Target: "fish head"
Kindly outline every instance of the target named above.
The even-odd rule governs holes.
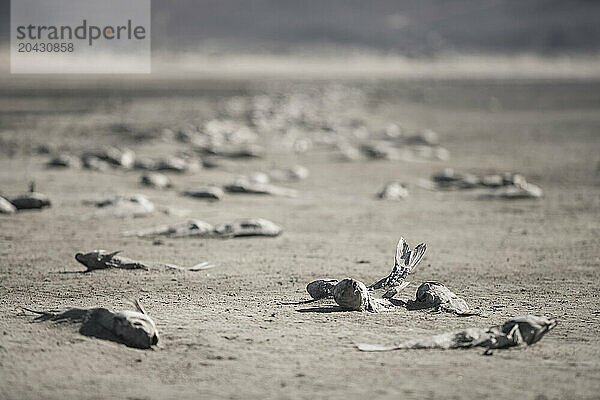
[[[334,299],[338,305],[345,309],[361,311],[369,309],[369,302],[370,298],[368,290],[364,283],[354,279],[348,278],[341,281],[334,287],[333,291]]]
[[[105,250],[95,250],[90,252],[84,253],[76,253],[75,258],[77,261],[85,266],[90,270],[104,267],[103,266],[103,263],[111,258],[120,252],[120,250],[115,252],[109,252]]]
[[[122,311],[114,315],[113,324],[114,334],[127,345],[133,347],[145,349],[150,348],[158,343],[159,338],[156,326],[152,319],[147,315],[143,313],[135,311]]]
[[[543,316],[526,315],[526,316],[517,317],[506,322],[502,327],[502,331],[505,333],[509,333],[516,326],[518,326],[519,331],[524,342],[528,344],[532,344],[538,341],[549,331],[554,328],[557,324],[556,320],[552,318]]]

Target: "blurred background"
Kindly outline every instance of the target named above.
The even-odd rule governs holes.
[[[298,66],[308,64],[317,70],[316,64],[332,71],[358,67],[357,74],[368,70],[372,72],[410,74],[416,63],[443,63],[432,72],[449,71],[449,64],[469,75],[475,69],[502,71],[505,76],[511,69],[559,73],[568,69],[574,75],[596,75],[599,70],[596,55],[600,47],[600,2],[591,0],[558,1],[552,0],[507,1],[495,0],[456,0],[447,2],[436,0],[404,1],[376,0],[367,2],[355,0],[294,1],[254,0],[203,1],[181,0],[174,1],[152,0],[152,37],[154,73],[193,73],[222,71],[222,60],[227,57],[227,71],[255,72],[261,70],[281,73],[306,70]],[[9,38],[10,4],[8,0],[2,0],[0,8],[0,42],[7,47]],[[356,67],[361,63],[374,63],[380,66]],[[483,61],[494,60],[491,66]],[[556,67],[549,68],[550,63],[557,63]],[[429,74],[426,67],[421,73]],[[348,66],[348,60],[356,61]]]

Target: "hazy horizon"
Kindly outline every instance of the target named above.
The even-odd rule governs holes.
[[[154,52],[185,53],[190,51],[199,52],[269,54],[288,54],[308,49],[337,48],[397,54],[409,57],[426,57],[447,52],[501,54],[530,53],[544,55],[593,53],[600,51],[600,26],[597,22],[600,14],[600,2],[581,0],[566,2],[554,0],[530,0],[525,2],[457,0],[450,3],[431,0],[397,2],[390,0],[376,0],[372,2],[331,0],[312,2],[257,0],[200,1],[184,0],[176,1],[152,0],[152,46]],[[10,0],[0,0],[0,44],[9,42]]]

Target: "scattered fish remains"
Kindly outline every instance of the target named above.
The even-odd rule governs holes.
[[[0,214],[12,214],[22,210],[43,209],[51,206],[51,199],[46,195],[35,191],[35,181],[29,182],[29,192],[12,197],[7,197],[7,198],[0,196]]]
[[[309,283],[306,288],[308,293],[313,299],[317,300],[330,297],[333,297],[333,291],[335,287],[339,282],[337,279],[321,279]]]
[[[28,309],[24,310],[41,315],[35,321],[52,321],[58,323],[80,324],[79,333],[86,336],[112,341],[131,347],[143,349],[149,349],[158,343],[159,337],[155,323],[147,314],[137,299],[134,303],[136,311],[129,310],[114,312],[104,308],[93,308],[89,309],[75,308],[63,310],[37,311]]]
[[[449,159],[449,153],[447,149],[439,146],[426,146],[422,145],[418,146],[398,147],[393,144],[386,141],[376,141],[363,144],[361,147],[362,152],[367,158],[375,160],[402,161],[410,162],[424,160],[442,160],[444,161]]]
[[[336,153],[335,158],[339,161],[344,161],[349,162],[358,161],[363,158],[360,150],[348,143],[343,142],[336,145]]]
[[[99,160],[105,162],[114,167],[120,167],[125,169],[129,169],[133,167],[135,160],[135,153],[130,149],[111,146],[107,146],[100,149],[85,152],[81,157],[85,167],[86,163],[86,160],[93,160]]]
[[[309,174],[309,170],[305,167],[300,165],[297,165],[293,167],[288,169],[276,169],[269,172],[269,176],[272,180],[276,181],[287,182],[293,182],[303,180],[308,178]]]
[[[534,344],[557,325],[554,319],[541,316],[528,315],[510,319],[502,325],[493,326],[489,328],[470,328],[407,341],[398,344],[388,345],[366,344],[356,344],[359,350],[368,352],[379,351],[389,351],[405,349],[456,349],[478,347],[484,347],[488,349],[486,353],[493,349],[503,349],[518,346],[525,346]]]
[[[453,168],[446,168],[441,172],[437,173],[432,176],[432,180],[436,188],[441,189],[469,189],[479,187],[481,183],[481,179],[477,176],[469,173],[461,174],[457,173]]]
[[[171,180],[166,175],[156,172],[148,172],[144,173],[140,179],[141,185],[152,187],[158,189],[165,189],[173,187]]]
[[[135,161],[134,166],[135,169],[150,171],[161,171],[181,173],[198,171],[203,165],[197,160],[191,157],[187,157],[171,156],[172,157],[159,158],[155,159],[149,158],[140,158]]]
[[[253,218],[249,219],[242,219],[227,223],[219,224],[214,227],[213,234],[220,238],[234,238],[256,236],[261,236],[274,237],[281,234],[282,230],[279,226],[268,220],[260,218]]]
[[[519,199],[536,198],[543,197],[543,191],[539,186],[527,182],[526,178],[522,175],[517,173],[503,173],[480,176],[466,172],[462,174],[455,172],[452,168],[448,168],[432,176],[433,189],[450,190],[473,189],[487,189],[487,192],[481,194],[480,197],[485,198]]]
[[[155,262],[147,262],[135,260],[119,255],[120,251],[110,252],[103,250],[96,250],[86,253],[77,253],[74,258],[87,268],[87,273],[95,270],[116,268],[121,269],[164,270],[188,270],[192,271],[199,270],[200,265],[204,270],[209,263],[202,263],[190,268],[186,268],[175,265]]]
[[[402,184],[398,182],[391,182],[386,184],[382,190],[377,194],[377,198],[384,200],[398,200],[403,199],[407,197],[409,193],[407,188]]]
[[[128,231],[121,234],[124,236],[134,236],[142,238],[168,237],[169,238],[198,237],[208,237],[213,232],[214,228],[212,225],[200,220],[190,220],[182,223],[168,225],[161,225],[137,231]]]
[[[85,155],[81,157],[81,161],[83,168],[94,171],[103,172],[107,171],[112,168],[111,164],[104,160],[92,155]]]
[[[42,209],[51,206],[51,202],[49,197],[44,194],[32,191],[9,199],[10,203],[18,210]]]
[[[236,146],[253,143],[258,139],[257,133],[245,124],[232,119],[227,118],[225,119],[214,119],[207,121],[201,126],[196,126],[192,124],[188,124],[177,130],[177,134],[174,134],[175,138],[181,142],[192,144],[200,149],[205,148],[211,148],[227,146]]]
[[[525,182],[523,183],[506,186],[491,190],[490,192],[481,195],[482,198],[486,198],[513,199],[535,199],[543,197],[543,193],[542,189],[538,186],[530,183]]]
[[[404,302],[408,310],[423,309],[434,309],[434,311],[440,311],[454,313],[460,316],[468,316],[477,314],[467,305],[466,301],[459,297],[444,285],[439,282],[432,281],[421,284],[417,290],[416,296],[416,300],[407,300]]]
[[[145,216],[154,212],[156,209],[155,205],[145,196],[140,194],[135,194],[130,196],[123,196],[119,195],[95,200],[84,201],[84,204],[97,206],[100,210],[93,214],[97,217],[138,217]]]
[[[332,279],[318,280],[308,284],[307,290],[313,299],[320,299],[332,296],[337,304],[346,310],[369,311],[376,312],[383,308],[394,306],[390,299],[402,290],[409,284],[404,280],[416,267],[421,260],[426,250],[426,245],[421,243],[412,251],[402,236],[397,245],[394,266],[390,274],[384,278],[367,287],[364,283],[350,278],[339,281]]]
[[[404,161],[414,161],[415,157],[413,153],[410,149],[399,149],[395,147],[390,143],[385,141],[377,141],[373,142],[365,143],[361,145],[360,149],[364,156],[370,159],[375,160]]]
[[[237,194],[241,193],[246,194],[266,195],[288,197],[297,197],[298,193],[296,190],[277,186],[267,183],[256,182],[245,177],[236,179],[233,183],[224,186],[224,190],[228,192]]]
[[[149,171],[165,171],[182,173],[187,172],[193,172],[199,170],[202,166],[201,162],[195,158],[186,155],[155,158],[136,157],[136,155],[131,149],[108,146],[99,149],[85,152],[78,157],[67,153],[62,153],[55,156],[46,163],[46,166],[50,168],[78,168],[82,167],[86,169],[98,171],[107,171],[113,168],[118,168],[127,170],[134,169]]]
[[[224,196],[224,191],[220,187],[210,186],[208,187],[204,187],[184,190],[181,195],[198,199],[203,199],[215,201],[219,200]]]
[[[82,164],[80,159],[76,157],[66,153],[62,153],[54,157],[46,163],[47,166],[53,168],[81,168]]]
[[[9,201],[3,197],[0,197],[0,214],[13,214],[17,212],[17,208]]]
[[[207,155],[225,158],[238,159],[242,159],[263,158],[265,154],[265,149],[258,145],[230,146],[222,146],[204,145],[202,146],[196,146],[194,150],[203,155]]]
[[[450,155],[448,150],[440,146],[439,135],[435,132],[429,129],[423,130],[412,135],[406,135],[401,129],[391,128],[392,124],[384,129],[379,138],[374,138],[361,144],[360,149],[363,155],[369,159],[378,160],[403,161],[436,160],[448,160]]]
[[[430,129],[424,129],[412,135],[404,137],[404,135],[397,136],[398,138],[403,139],[404,142],[408,144],[414,144],[434,146],[439,145],[440,141],[438,133]]]
[[[178,238],[232,238],[254,236],[259,236],[274,237],[281,234],[282,228],[268,220],[260,218],[238,219],[232,222],[214,225],[198,220],[191,220],[177,224],[169,225],[162,225],[143,230],[123,232],[123,236],[134,236],[142,238],[153,238],[157,237]]]
[[[289,187],[311,175],[306,167],[293,163],[314,161],[322,170],[323,151],[328,151],[346,161],[376,160],[377,165],[387,161],[419,162],[450,159],[450,152],[443,147],[438,134],[430,129],[411,130],[393,123],[381,129],[376,119],[368,120],[358,116],[367,114],[356,111],[372,109],[371,94],[337,85],[329,88],[319,84],[309,91],[302,85],[286,93],[272,93],[251,97],[243,90],[240,95],[228,100],[217,95],[222,107],[211,112],[202,104],[195,115],[186,107],[167,119],[145,121],[141,136],[131,124],[114,124],[112,132],[127,134],[122,143],[137,143],[135,149],[147,149],[152,157],[141,157],[128,147],[106,146],[76,152],[69,146],[47,148],[47,169],[82,168],[95,171],[118,171],[119,177],[128,170],[138,184],[156,189],[173,188],[171,178],[176,174],[196,172],[203,168],[218,168],[223,171],[208,171],[202,178],[211,183],[211,174],[225,172],[232,180],[219,180],[219,186],[183,187],[162,194],[175,202],[164,206],[155,204],[142,194],[115,195],[83,202],[92,206],[88,210],[97,220],[90,224],[82,224],[86,230],[94,230],[100,223],[119,228],[109,217],[139,217],[153,214],[157,211],[179,216],[181,222],[122,232],[123,237],[149,238],[148,245],[175,245],[166,240],[179,238],[222,239],[249,237],[278,237],[283,229],[271,221],[261,218],[245,218],[213,224],[197,219],[183,220],[185,211],[175,208],[177,201],[192,203],[176,195],[209,201],[220,201],[226,193],[265,196],[297,197],[299,192]],[[478,315],[465,300],[438,281],[426,281],[418,287],[414,300],[398,296],[410,284],[406,280],[422,261],[428,245],[421,243],[412,249],[401,236],[396,247],[393,268],[388,275],[368,286],[356,279],[318,279],[307,284],[306,289],[312,300],[331,299],[343,310],[377,312],[398,306],[404,310],[429,310],[461,316]],[[388,351],[404,349],[451,349],[481,347],[490,350],[535,344],[556,325],[556,320],[547,317],[526,315],[486,328],[474,327],[432,335],[445,330],[427,332],[427,336],[411,340],[400,338],[393,344],[356,344],[359,351]],[[82,335],[113,341],[135,348],[150,349],[160,341],[156,325],[136,299],[133,310],[114,312],[106,308],[75,308],[43,311],[25,310],[38,314],[34,320],[76,325]],[[422,181],[432,190],[473,190],[483,198],[514,199],[530,199],[543,197],[543,190],[517,173],[493,173],[488,175],[457,172],[448,168]],[[86,268],[76,267],[81,276],[111,273],[106,269],[120,269],[113,274],[140,274],[146,277],[152,273],[133,270],[159,271],[161,276],[188,276],[186,271],[204,271],[216,266],[206,261],[188,268],[167,263],[137,260],[122,255],[122,251],[97,250],[75,253],[75,260]],[[0,198],[0,213],[11,214],[20,210],[45,208],[51,205],[49,197],[35,191],[33,183],[29,193],[12,198]],[[409,197],[408,185],[392,180],[371,196],[383,200],[398,201]],[[182,125],[160,131],[165,120],[183,120]],[[349,169],[350,174],[358,171],[357,179],[366,179],[360,168],[362,164]],[[216,212],[220,203],[204,204],[204,209]],[[94,182],[96,186],[112,182],[105,177]],[[97,138],[95,127],[92,135],[86,135],[85,142]],[[299,208],[289,212],[302,211],[311,204],[297,204]],[[258,251],[257,243],[250,241],[246,247]],[[315,151],[314,157],[294,154]],[[323,190],[331,187],[324,182],[317,182]],[[371,164],[368,173],[375,172]]]

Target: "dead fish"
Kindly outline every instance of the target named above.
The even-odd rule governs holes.
[[[9,199],[9,200],[17,210],[34,209],[42,209],[46,207],[51,207],[51,202],[49,197],[41,193],[35,192],[30,192]]]
[[[309,283],[306,288],[307,291],[312,298],[316,300],[331,297],[333,296],[333,288],[340,282],[336,279],[321,279]]]
[[[78,253],[74,256],[76,260],[87,268],[86,272],[102,269],[109,269],[113,268],[124,269],[161,270],[179,270],[183,271],[188,270],[199,270],[198,265],[191,268],[186,268],[171,264],[155,262],[147,262],[139,261],[118,255],[121,251],[110,252],[103,250],[96,250],[86,253]],[[203,265],[208,265],[207,263],[203,263]]]
[[[360,150],[353,146],[349,144],[338,144],[337,149],[337,153],[335,158],[340,161],[357,161],[363,158]]]
[[[124,257],[118,255],[121,251],[110,252],[103,250],[96,250],[88,253],[78,253],[74,256],[76,260],[87,268],[87,272],[100,269],[120,268],[121,269],[139,269],[148,270],[149,268],[144,264],[140,262]]]
[[[176,207],[162,205],[158,205],[157,208],[158,210],[166,215],[170,215],[178,217],[184,217],[190,214],[190,210]]]
[[[370,159],[379,160],[400,160],[401,158],[398,150],[389,143],[384,141],[367,143],[361,145],[360,149],[363,154]]]
[[[266,183],[257,183],[245,178],[240,178],[230,184],[224,186],[224,190],[230,193],[234,193],[238,194],[241,193],[248,194],[267,195],[287,197],[297,197],[298,193],[296,190],[277,186]]]
[[[423,338],[406,341],[402,343],[392,345],[356,344],[359,350],[368,352],[379,351],[388,351],[404,349],[452,349],[478,347],[484,347],[488,349],[503,349],[511,347],[531,345],[537,342],[558,324],[551,318],[540,316],[526,315],[509,320],[502,325],[494,326],[487,328],[469,328],[459,331],[455,331]]]
[[[179,128],[175,134],[175,138],[179,141],[183,142],[184,143],[191,143],[195,137],[199,135],[199,132],[197,127],[191,124],[188,124],[184,126],[180,128]]]
[[[219,224],[214,227],[214,236],[221,238],[233,238],[255,236],[261,236],[274,237],[280,235],[282,232],[282,228],[268,220],[260,218],[250,218],[248,219],[244,219],[236,220],[230,223]]]
[[[385,137],[391,139],[396,139],[404,137],[406,133],[404,128],[399,125],[394,123],[390,123],[385,127],[381,130],[380,134]]]
[[[169,188],[173,186],[170,179],[165,175],[160,173],[154,172],[148,172],[143,174],[140,180],[141,184],[147,186],[152,187],[158,189],[164,189]]]
[[[90,157],[94,157],[110,164],[117,167],[121,167],[127,169],[132,168],[134,164],[135,160],[135,154],[132,150],[125,148],[121,148],[112,146],[108,146],[100,149],[87,152],[82,155],[82,159]]]
[[[522,185],[526,183],[526,181],[523,175],[517,173],[513,173],[505,172],[507,173],[486,175],[481,178],[481,182],[482,186],[495,188],[503,186],[516,185]]]
[[[370,159],[379,160],[414,162],[426,158],[434,158],[434,152],[430,151],[426,157],[418,149],[405,146],[397,147],[391,141],[377,141],[364,144],[360,147],[363,154]]]
[[[216,142],[226,142],[230,144],[245,144],[254,142],[258,139],[258,135],[251,129],[247,126],[231,119],[214,119],[206,122],[202,129],[202,134]]]
[[[482,186],[495,188],[499,187],[504,186],[504,181],[502,175],[496,174],[492,174],[494,175],[489,175],[483,176],[481,180],[481,184]]]
[[[196,146],[196,151],[201,154],[235,159],[248,158],[264,158],[265,150],[261,146],[255,145],[249,145],[229,147],[225,146],[214,146],[209,144],[209,145]]]
[[[416,158],[431,160],[435,160],[446,161],[450,158],[450,152],[446,148],[439,146],[420,145],[418,146],[413,146],[412,149]]]
[[[217,151],[216,155],[221,157],[232,158],[263,158],[265,153],[265,149],[258,145],[248,145],[238,148],[232,148],[230,149]]]
[[[136,217],[145,216],[154,212],[156,208],[154,204],[145,196],[140,194],[135,194],[130,196],[122,196],[120,195],[97,200],[84,201],[84,204],[91,204],[101,209],[93,215],[97,217]]]
[[[189,271],[195,271],[193,272],[199,271],[203,271],[203,270],[215,268],[216,266],[207,262],[203,262],[187,269]]]
[[[216,201],[221,199],[224,194],[223,190],[219,187],[213,187],[204,187],[186,190],[182,192],[181,191],[181,195],[198,199],[204,199]]]
[[[423,257],[427,247],[424,243],[419,244],[412,251],[403,237],[401,237],[397,245],[393,268],[388,276],[371,285],[369,288],[373,291],[379,290],[385,292],[381,297],[388,298],[392,297],[409,284],[405,280],[408,275],[413,272]]]
[[[189,157],[185,157],[171,156],[173,157],[157,158],[159,159],[142,158],[135,161],[134,168],[142,170],[153,171],[164,171],[181,173],[198,171],[202,166],[199,161]]]
[[[107,171],[112,167],[108,162],[103,160],[96,156],[92,155],[85,155],[81,157],[82,166],[86,169],[102,172]]]
[[[408,189],[402,184],[398,182],[391,182],[386,184],[382,190],[377,194],[377,198],[387,200],[399,200],[408,197]]]
[[[437,188],[444,189],[472,189],[480,186],[481,180],[476,175],[468,173],[462,174],[457,174],[453,168],[447,168],[442,171],[432,176],[432,181],[436,184]]]
[[[156,166],[157,164],[155,160],[150,158],[142,157],[140,157],[135,159],[134,165],[134,169],[141,170],[153,171],[156,170]]]
[[[62,153],[54,157],[47,162],[46,166],[53,168],[81,168],[81,163],[80,159],[76,157],[66,153]]]
[[[182,223],[171,225],[162,225],[147,229],[138,231],[129,231],[122,234],[124,236],[134,236],[146,238],[152,238],[160,236],[173,238],[190,237],[209,237],[215,229],[212,225],[200,220],[190,220]]]
[[[219,224],[214,226],[203,221],[196,220],[192,220],[177,224],[171,225],[163,225],[143,230],[124,232],[122,236],[135,236],[145,238],[153,238],[159,236],[174,238],[199,237],[200,238],[231,238],[251,236],[263,236],[272,237],[277,236],[282,233],[282,228],[268,220],[260,218],[252,218],[248,219],[242,219],[227,223]]]
[[[429,129],[425,129],[415,135],[409,136],[404,139],[405,143],[410,144],[414,144],[427,145],[432,146],[439,145],[439,136],[436,132]]]
[[[459,297],[444,285],[439,282],[430,281],[421,284],[417,290],[415,301],[409,300],[405,302],[407,309],[411,310],[420,309],[429,309],[433,308],[436,311],[440,311],[452,313],[462,316],[478,315],[467,305],[466,301]]]
[[[491,191],[480,196],[482,198],[496,198],[512,200],[517,199],[537,199],[543,197],[543,190],[539,186],[529,183],[523,183],[500,187]]]
[[[270,176],[263,172],[253,172],[251,174],[239,177],[238,180],[246,180],[252,183],[261,184],[266,184],[270,183],[271,179]]]
[[[148,349],[157,344],[159,340],[159,336],[155,323],[146,313],[140,303],[136,299],[135,304],[137,311],[126,310],[119,312],[113,312],[105,308],[94,308],[90,309],[72,308],[64,311],[58,310],[44,311],[26,310],[40,315],[35,321],[51,321],[59,323],[74,323],[81,324],[79,331],[82,335],[113,341],[131,347],[143,349]]]
[[[0,214],[12,214],[17,212],[17,209],[13,204],[3,197],[0,196]]]
[[[210,169],[215,169],[219,168],[225,170],[232,170],[236,168],[237,164],[232,160],[228,160],[216,157],[203,157],[201,163],[203,168]]]
[[[504,172],[506,173],[491,174],[480,177],[470,173],[460,174],[456,173],[453,169],[448,168],[443,171],[432,176],[432,180],[435,184],[436,188],[443,189],[461,189],[488,188],[493,189],[480,196],[484,198],[505,198],[509,199],[528,198],[538,198],[543,196],[543,191],[538,186],[528,183],[523,175],[516,173]]]
[[[309,175],[309,171],[307,168],[300,165],[297,165],[293,167],[288,169],[273,170],[269,172],[270,178],[276,181],[291,182],[307,179]]]
[[[50,154],[56,151],[57,146],[54,144],[47,143],[43,143],[41,144],[40,144],[36,147],[35,152],[40,155],[46,154]]]
[[[309,293],[314,299],[327,297],[332,294],[336,303],[345,309],[376,312],[381,308],[395,306],[388,300],[410,284],[404,280],[416,267],[421,260],[426,250],[426,245],[421,243],[412,251],[402,236],[397,245],[394,266],[389,275],[367,287],[364,283],[354,279],[348,278],[336,283],[331,291],[329,286],[333,284],[333,280],[325,280],[311,282],[306,288],[312,287]],[[313,290],[321,287],[323,290]]]
[[[378,312],[382,308],[388,306],[389,301],[373,297],[368,288],[361,282],[355,279],[347,278],[339,282],[333,289],[333,296],[336,303],[341,307],[346,310]]]
[[[457,174],[454,169],[450,168],[445,168],[442,172],[437,173],[432,176],[432,181],[441,184],[447,184],[456,182],[462,180],[462,175]]]

